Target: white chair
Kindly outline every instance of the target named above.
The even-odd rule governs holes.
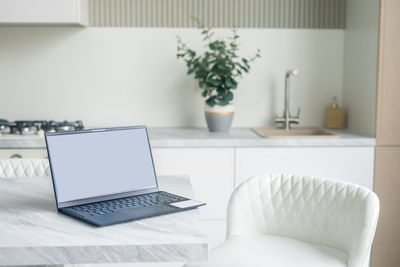
[[[38,159],[40,158],[28,159],[23,158],[21,159],[0,159],[0,178],[11,177],[50,177],[50,172],[49,163],[48,159]]]
[[[264,175],[249,179],[241,184],[234,192],[231,197],[228,208],[227,227],[227,240],[210,252],[208,263],[188,263],[184,266],[223,266],[312,267],[355,267],[368,266],[371,246],[377,223],[379,212],[379,201],[375,193],[364,187],[339,181],[289,175]]]

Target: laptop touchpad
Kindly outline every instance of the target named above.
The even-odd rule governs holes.
[[[168,213],[168,212],[177,210],[177,208],[172,207],[164,205],[154,205],[152,206],[140,207],[123,211],[121,213],[128,215],[135,218],[142,218],[156,215],[162,213]]]

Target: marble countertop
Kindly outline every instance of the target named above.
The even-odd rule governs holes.
[[[54,195],[50,178],[0,178],[0,265],[38,265],[61,264],[98,263],[137,262],[184,262],[190,260],[206,260],[208,256],[208,246],[204,227],[198,209],[181,212],[115,225],[99,228],[79,221],[65,215],[59,214],[56,210]],[[160,176],[159,181],[160,189],[188,197],[193,197],[189,177]]]
[[[232,128],[229,133],[211,133],[205,128],[149,128],[149,136],[152,147],[296,147],[319,146],[375,146],[375,139],[350,134],[345,132],[341,132],[339,137],[305,138],[263,138],[258,135],[249,128]]]
[[[249,128],[232,128],[229,133],[211,133],[205,128],[149,128],[149,136],[152,147],[157,148],[188,147],[311,147],[354,146],[375,146],[375,138],[365,137],[352,134],[345,131],[339,131],[340,137],[298,138],[262,138],[255,133]],[[45,148],[45,144],[43,136],[0,136],[0,148]]]

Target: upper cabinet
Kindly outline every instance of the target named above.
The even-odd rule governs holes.
[[[79,25],[86,26],[88,23],[88,5],[87,0],[8,0],[0,0],[0,24],[54,24],[58,25],[62,24],[67,25]]]

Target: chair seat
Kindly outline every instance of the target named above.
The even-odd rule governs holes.
[[[240,267],[244,266],[271,267],[347,267],[347,255],[344,251],[329,247],[317,245],[289,238],[267,235],[246,235],[242,236],[232,236],[222,244],[211,251],[209,255],[209,263],[188,263],[184,266],[191,267],[202,267],[231,266]]]

